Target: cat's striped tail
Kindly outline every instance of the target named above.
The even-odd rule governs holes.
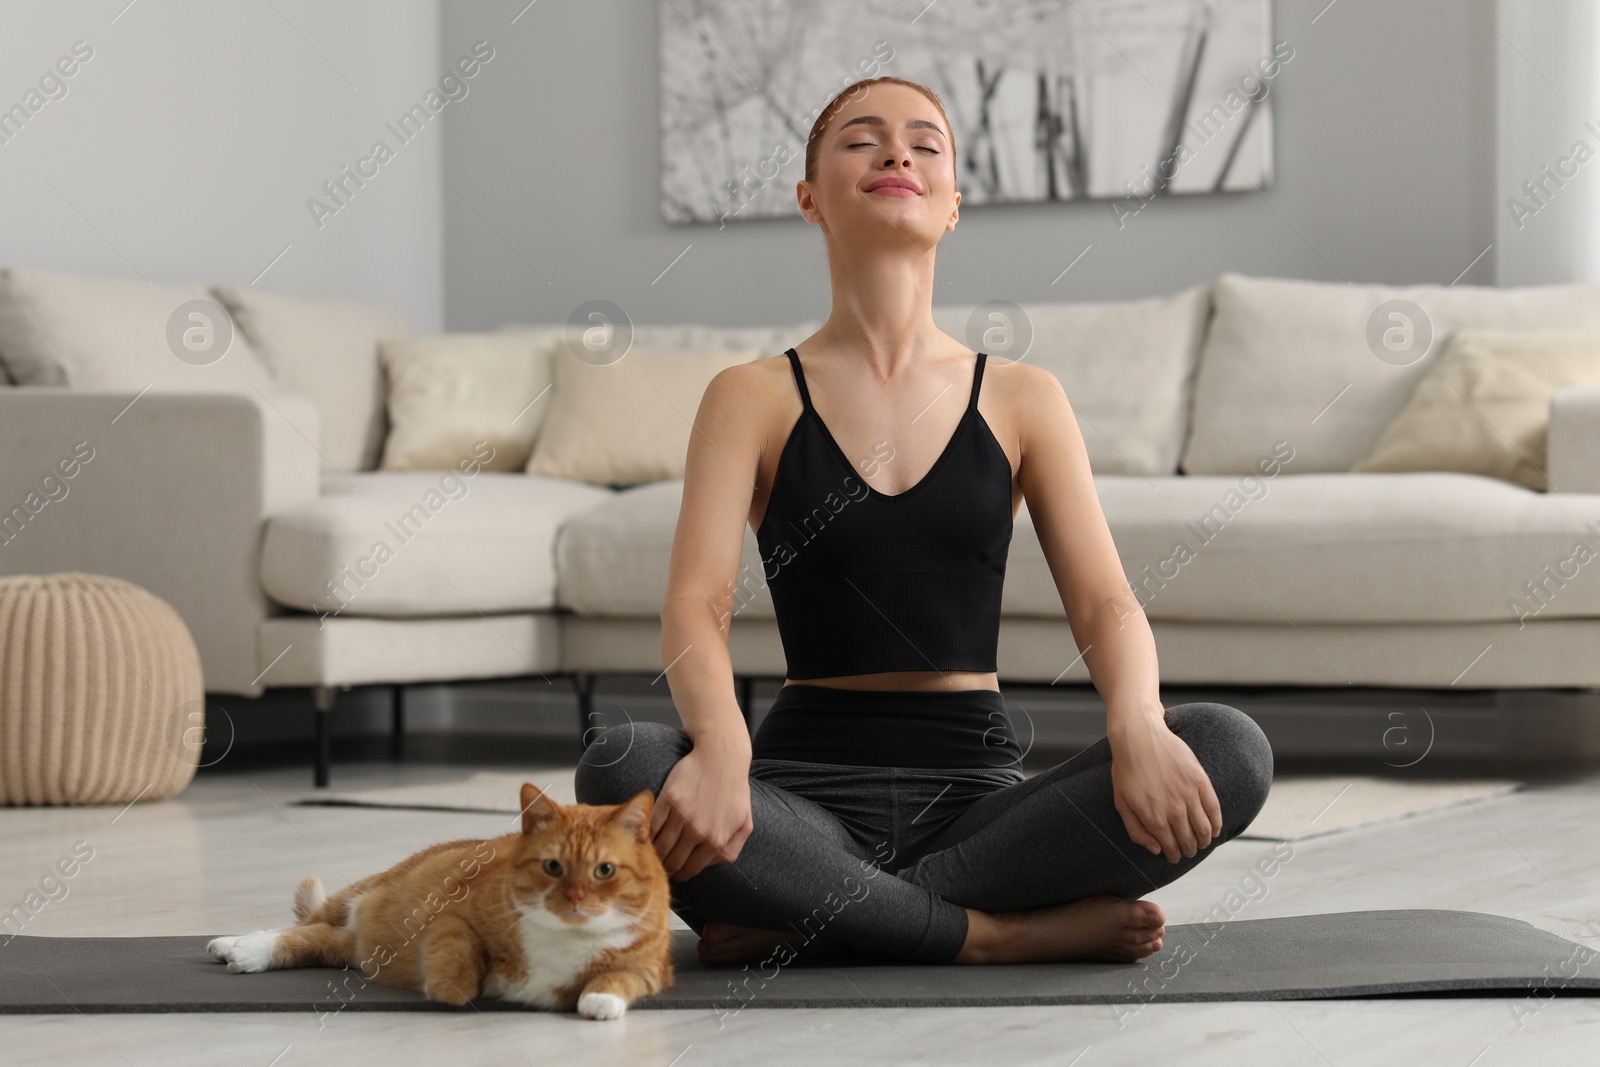
[[[315,876],[306,876],[298,885],[294,895],[293,910],[296,920],[303,922],[312,914],[320,909],[326,901],[326,895],[322,882]]]

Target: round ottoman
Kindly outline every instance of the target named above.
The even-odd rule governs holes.
[[[0,802],[7,804],[110,804],[167,797],[183,789],[195,774],[204,724],[204,692],[199,655],[187,627],[171,605],[136,584],[107,576],[72,572],[0,577]]]

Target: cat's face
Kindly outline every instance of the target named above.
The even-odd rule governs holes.
[[[654,796],[646,789],[622,805],[559,805],[527,783],[523,786],[523,835],[513,863],[513,892],[526,917],[543,925],[611,929],[627,925],[641,915],[652,895],[652,881],[666,882],[666,875],[650,839],[649,827]]]

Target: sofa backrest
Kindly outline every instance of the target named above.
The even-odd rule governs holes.
[[[1210,307],[1209,287],[1199,286],[1168,296],[1125,302],[1056,302],[1019,305],[1022,322],[1008,321],[1018,310],[983,305],[934,307],[932,316],[940,329],[973,347],[1044,367],[1062,383],[1084,440],[1092,471],[1097,474],[1175,475],[1186,434],[1193,374]]]
[[[991,312],[988,306],[935,306],[932,317],[941,330],[978,348],[1004,355],[1013,345],[989,342],[997,337],[988,331],[1030,338],[1020,360],[1045,367],[1060,379],[1072,403],[1095,474],[1175,474],[1186,433],[1190,386],[1210,304],[1208,286],[1153,299],[1102,303],[1039,303]],[[724,328],[699,324],[635,326],[633,345],[646,348],[731,350],[755,347],[763,357],[776,356],[816,331],[820,320],[784,327]],[[565,327],[511,324],[502,330],[535,333],[556,345],[565,337]]]
[[[1297,472],[1345,471],[1367,454],[1442,351],[1448,334],[1458,328],[1553,329],[1600,328],[1600,286],[1574,285],[1509,288],[1429,285],[1409,286],[1357,285],[1222,275],[1212,287],[1213,316],[1199,358],[1190,435],[1183,452],[1182,469],[1185,474],[1247,474],[1282,441],[1294,449],[1285,469]]]
[[[735,328],[700,324],[640,325],[633,327],[632,346],[644,349],[733,351],[756,348],[762,357],[779,355],[817,330],[822,322],[814,321],[790,326]],[[540,351],[547,351],[546,345],[561,343],[567,335],[567,326],[513,324],[503,325],[497,332],[524,333],[534,335]]]
[[[412,337],[413,327],[401,311],[383,304],[300,297],[247,287],[216,286],[215,295],[285,388],[312,398],[321,416],[321,450],[324,470],[363,471],[378,467],[387,431],[386,392],[378,344],[386,337]]]
[[[383,305],[298,297],[242,287],[150,284],[126,280],[23,268],[0,269],[0,375],[5,383],[135,392],[142,390],[223,392],[286,389],[310,397],[320,415],[320,449],[326,470],[370,470],[377,466],[387,426],[377,343],[384,336],[409,336],[413,329],[402,313]],[[206,351],[191,351],[186,343],[221,339],[223,330],[231,334],[221,356],[208,363]],[[311,440],[317,426],[298,427]]]
[[[254,385],[269,391],[276,379],[248,338],[234,330],[204,285],[156,285],[137,281],[13,267],[0,270],[0,358],[11,381],[23,386],[55,386],[112,391],[249,391]]]

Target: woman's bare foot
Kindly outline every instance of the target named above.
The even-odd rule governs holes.
[[[1159,905],[1146,901],[1129,901],[1113,895],[1096,895],[1063,905],[1008,912],[987,913],[968,908],[969,927],[967,939],[955,963],[1013,963],[1062,960],[1084,960],[1132,963],[1161,950],[1165,915]]]
[[[781,943],[789,945],[793,954],[782,960],[819,958],[843,952],[843,946],[819,937],[808,940],[797,933],[746,927],[708,918],[697,946],[697,958],[701,963],[712,964],[762,961],[771,957]]]

